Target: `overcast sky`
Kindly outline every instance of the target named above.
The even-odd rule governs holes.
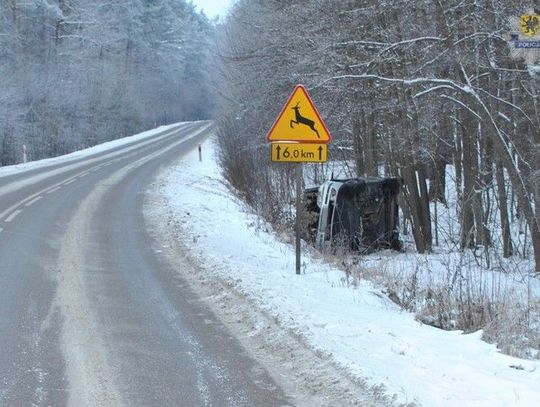
[[[235,0],[193,0],[194,4],[204,11],[207,16],[212,19],[218,15],[221,17],[224,17],[226,13],[228,8]]]

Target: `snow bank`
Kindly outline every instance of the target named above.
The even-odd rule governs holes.
[[[540,405],[540,362],[517,359],[499,353],[495,346],[481,341],[481,332],[466,335],[458,331],[444,331],[418,323],[410,313],[404,312],[382,294],[381,290],[367,282],[361,281],[353,287],[348,286],[343,272],[326,263],[315,253],[303,253],[303,275],[297,276],[294,271],[294,246],[278,241],[271,228],[247,210],[227,189],[219,170],[212,140],[203,145],[204,162],[200,164],[196,152],[186,157],[179,166],[164,172],[162,192],[167,206],[185,227],[183,237],[209,271],[228,281],[251,298],[258,306],[274,315],[286,327],[301,333],[313,347],[331,356],[354,375],[373,385],[383,385],[402,402],[418,402],[426,406],[527,406]]]
[[[15,174],[59,164],[69,163],[84,158],[103,152],[122,146],[144,140],[155,136],[172,129],[182,127],[183,123],[178,123],[159,127],[131,136],[122,138],[97,145],[96,146],[57,157],[30,162],[22,164],[0,167],[0,177]],[[21,157],[22,159],[22,150]]]

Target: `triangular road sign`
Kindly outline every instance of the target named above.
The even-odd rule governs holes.
[[[297,85],[288,100],[267,136],[267,140],[270,142],[287,141],[291,142],[310,143],[327,144],[331,142],[332,138],[312,101],[303,85]]]

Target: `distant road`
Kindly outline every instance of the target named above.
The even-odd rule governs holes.
[[[145,229],[142,211],[144,193],[161,167],[171,164],[181,156],[193,150],[212,131],[208,121],[182,124],[154,136],[87,157],[7,176],[0,177],[0,406],[284,406],[288,403],[281,391],[257,363],[249,359],[236,340],[176,275],[169,264],[152,249],[153,243]]]

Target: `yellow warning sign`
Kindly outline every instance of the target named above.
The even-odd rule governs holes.
[[[291,141],[302,143],[327,144],[331,142],[332,138],[312,101],[303,85],[297,85],[288,100],[267,136],[268,142]]]

